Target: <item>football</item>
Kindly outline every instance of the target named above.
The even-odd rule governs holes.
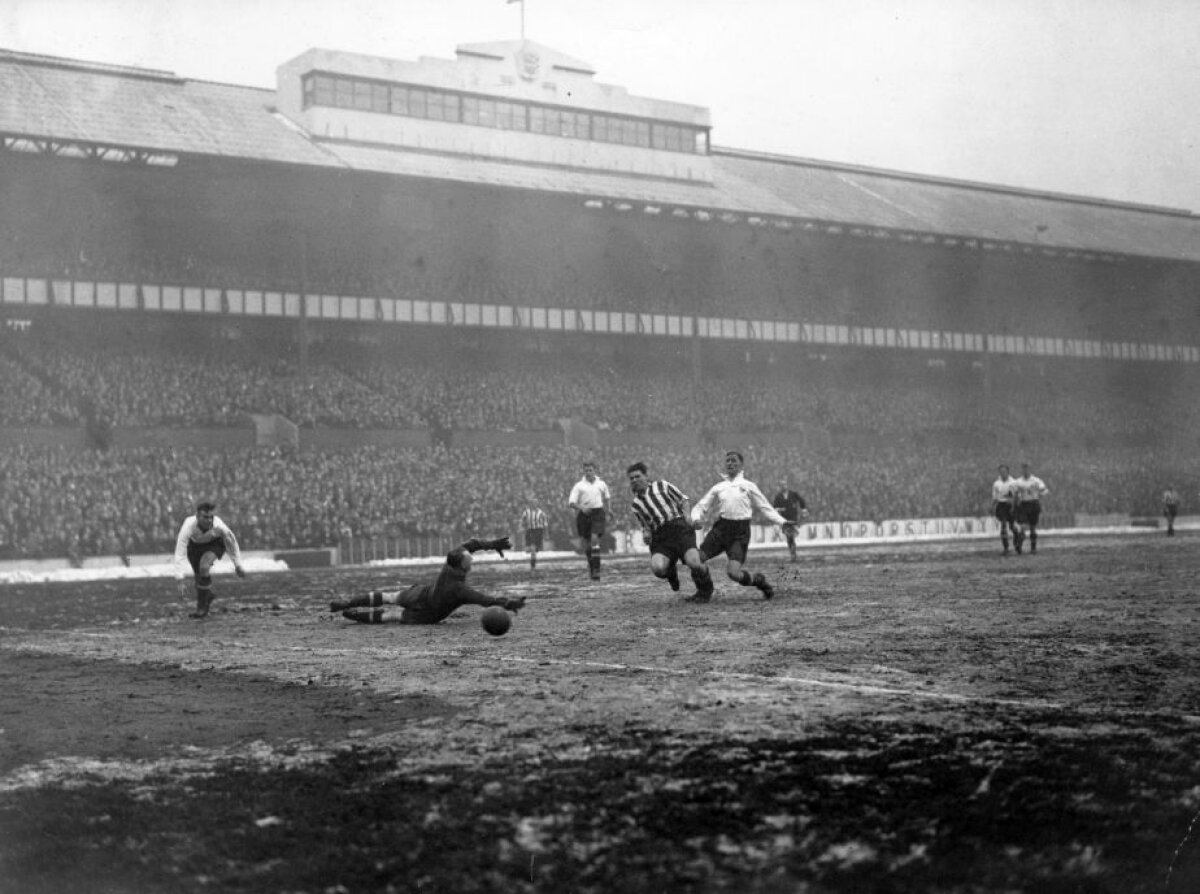
[[[511,616],[506,610],[498,606],[490,606],[482,612],[481,622],[484,630],[492,636],[502,636],[508,631],[511,625]]]

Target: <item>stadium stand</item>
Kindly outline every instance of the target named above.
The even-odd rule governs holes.
[[[526,123],[479,143],[473,121],[430,118],[452,70],[523,52],[506,44],[462,50],[456,63],[403,65],[342,54],[321,55],[322,71],[377,72],[321,82],[309,54],[281,66],[278,91],[188,81],[173,74],[0,52],[0,481],[0,559],[163,552],[195,497],[216,497],[250,549],[289,549],[391,539],[399,550],[425,550],[475,529],[509,530],[528,492],[552,511],[552,534],[570,542],[565,494],[585,450],[598,456],[625,518],[623,468],[637,458],[697,496],[719,475],[718,454],[729,445],[747,449],[752,476],[767,488],[791,472],[820,520],[868,520],[985,515],[995,462],[1032,458],[1053,491],[1053,513],[1154,513],[1164,483],[1191,481],[1182,461],[1200,442],[1200,418],[1192,400],[1200,373],[1200,226],[1185,213],[712,147],[705,110],[620,95],[629,118],[594,117],[587,154],[572,156],[577,118],[548,120],[535,85],[511,87],[506,114],[522,108]],[[299,427],[299,447],[255,446],[250,414],[278,414]],[[594,433],[594,447],[567,444],[567,419]],[[575,61],[569,72],[583,103],[594,85]]]

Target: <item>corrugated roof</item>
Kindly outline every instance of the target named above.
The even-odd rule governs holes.
[[[161,73],[134,74],[123,69],[76,67],[13,54],[0,54],[0,131],[4,133],[178,153],[215,155],[303,164],[334,164],[328,154],[271,114],[274,92],[251,88],[177,79]]]
[[[346,143],[325,143],[326,148],[350,167],[413,177],[439,179],[633,201],[653,204],[724,209],[738,212],[786,215],[791,213],[790,207],[767,191],[730,181],[727,189],[698,182],[643,177],[516,163],[473,157],[426,153]]]
[[[1084,251],[1200,261],[1200,218],[1164,209],[1023,191],[808,160],[718,149],[712,156],[714,183],[706,184],[314,140],[273,112],[274,92],[255,88],[181,79],[169,73],[107,66],[0,51],[0,133],[187,154],[230,157],[277,163],[342,167],[391,174],[751,214],[817,220],[841,224]]]
[[[1200,218],[1176,211],[1070,196],[1062,196],[821,163],[766,157],[722,151],[713,157],[721,176],[734,175],[764,187],[796,209],[797,215],[861,226],[926,232],[942,235],[1050,246],[1070,250],[1121,253],[1200,261]]]

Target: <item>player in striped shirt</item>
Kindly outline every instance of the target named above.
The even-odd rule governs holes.
[[[537,554],[544,546],[544,536],[548,523],[546,514],[533,498],[529,495],[526,506],[521,513],[519,521],[520,528],[524,531],[526,549],[528,553],[531,570],[537,568]]]
[[[627,475],[634,498],[631,505],[634,514],[642,528],[644,542],[650,547],[652,574],[667,581],[673,591],[679,591],[680,585],[676,564],[681,561],[688,566],[697,589],[690,601],[708,602],[714,589],[711,574],[705,565],[697,548],[695,531],[689,519],[690,504],[687,496],[671,483],[662,479],[650,480],[645,462],[635,462],[627,468]]]
[[[1162,498],[1164,516],[1167,520],[1167,536],[1174,536],[1175,531],[1174,527],[1180,504],[1180,498],[1173,486],[1168,486],[1164,492]]]

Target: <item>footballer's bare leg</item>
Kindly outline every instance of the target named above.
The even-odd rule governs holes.
[[[197,619],[203,618],[208,615],[214,596],[212,589],[212,582],[211,569],[216,560],[216,554],[207,551],[200,557],[195,575],[196,609],[188,616]]]

